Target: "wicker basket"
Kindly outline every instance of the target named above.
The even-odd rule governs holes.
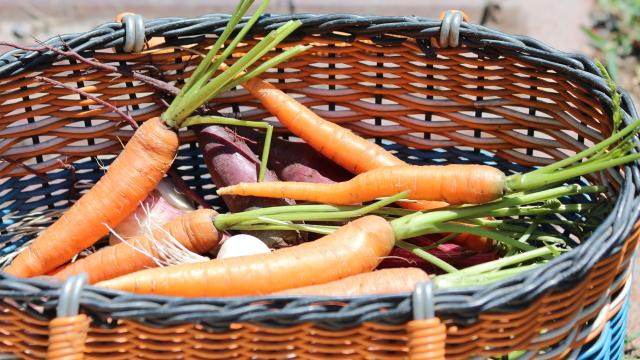
[[[525,358],[561,358],[589,342],[602,331],[603,318],[614,316],[621,306],[613,306],[629,275],[629,259],[637,248],[640,174],[636,164],[625,168],[624,175],[606,180],[619,190],[615,206],[591,237],[576,248],[542,267],[486,287],[446,290],[422,286],[412,294],[351,298],[263,297],[187,299],[153,296],[138,296],[86,286],[79,292],[80,316],[56,318],[56,308],[62,289],[57,284],[35,279],[23,280],[0,273],[0,352],[13,353],[25,358],[44,359],[47,349],[78,358],[142,359],[319,358],[357,359],[442,358],[456,359],[505,355],[521,349]],[[300,19],[304,24],[284,46],[302,41],[316,43],[313,50],[264,75],[322,115],[378,142],[410,163],[488,163],[507,171],[520,171],[564,157],[600,139],[611,130],[611,99],[606,85],[593,63],[584,56],[559,52],[529,38],[509,35],[464,22],[459,28],[459,47],[438,46],[442,21],[427,18],[297,14],[263,17],[252,30],[255,37],[290,19]],[[77,94],[39,82],[33,76],[42,73],[110,101],[142,121],[161,114],[163,94],[127,76],[91,69],[88,65],[43,51],[12,51],[0,57],[0,157],[0,197],[4,211],[1,228],[2,254],[11,255],[101,176],[102,171],[132,133],[112,111],[84,98],[79,107]],[[122,23],[107,23],[86,33],[61,36],[71,47],[104,63],[127,66],[178,83],[191,71],[185,46],[195,45],[200,50],[213,43],[209,35],[221,32],[229,16],[217,14],[190,19],[166,18],[144,21],[145,36],[153,45],[137,53],[122,52],[127,32]],[[191,132],[184,131],[176,167],[183,180],[215,206],[220,206]],[[247,119],[272,119],[245,90],[237,89],[219,98],[211,107],[221,111],[232,111]],[[637,117],[631,99],[623,93],[624,121]],[[51,46],[62,47],[59,37],[48,41]]]
[[[628,292],[625,296],[621,296],[620,299],[623,303],[622,307],[618,313],[606,323],[599,336],[588,344],[579,349],[574,350],[573,355],[577,355],[577,360],[596,360],[619,359],[623,359],[625,347],[625,338],[630,297]]]

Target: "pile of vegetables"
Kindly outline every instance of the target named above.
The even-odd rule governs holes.
[[[578,244],[564,229],[585,238],[596,225],[591,221],[606,212],[611,203],[607,187],[577,184],[576,178],[601,172],[607,176],[616,176],[616,167],[640,159],[631,151],[640,120],[621,129],[620,99],[613,84],[614,130],[609,138],[565,159],[528,172],[507,175],[495,167],[480,164],[419,166],[407,164],[382,147],[324,119],[270,83],[258,78],[261,73],[312,48],[300,44],[264,61],[264,56],[301,25],[293,20],[266,35],[245,54],[233,53],[269,3],[264,1],[238,31],[238,27],[253,0],[241,0],[223,32],[160,117],[143,122],[103,177],[53,224],[42,232],[3,271],[19,277],[46,277],[59,282],[71,275],[86,272],[92,285],[138,293],[184,296],[301,295],[348,296],[412,291],[417,282],[433,280],[440,287],[472,286],[489,283],[537,267]],[[168,177],[179,144],[177,132],[186,126],[194,131],[208,171],[229,211],[221,214],[183,190]],[[223,116],[207,107],[217,96],[241,85],[301,141],[272,139],[272,125]],[[76,256],[107,236],[110,243],[88,256]],[[571,219],[560,214],[581,214]]]

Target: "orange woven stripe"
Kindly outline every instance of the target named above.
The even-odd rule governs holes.
[[[84,358],[86,339],[89,327],[89,320],[84,313],[76,316],[56,318],[51,321],[49,325],[50,334],[49,335],[49,342],[47,352],[47,359],[54,360],[83,360]]]

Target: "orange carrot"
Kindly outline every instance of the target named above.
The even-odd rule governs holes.
[[[381,147],[353,133],[347,129],[324,119],[296,100],[273,85],[255,76],[241,85],[261,102],[266,109],[278,118],[280,122],[291,132],[305,141],[317,151],[353,173],[358,174],[380,167],[406,165],[406,163]],[[469,245],[473,248],[486,248],[492,246],[491,241],[486,238],[473,235],[468,235],[461,237],[460,235],[451,240],[456,243]],[[403,202],[398,204],[404,208],[419,211],[430,210],[447,206],[447,202],[439,201],[422,201],[413,202]]]
[[[225,61],[265,10],[268,2],[263,2],[230,42],[226,43],[254,1],[248,0],[239,3],[224,30],[217,38],[207,54],[184,84],[180,91],[160,117],[149,120],[137,130],[132,138],[101,180],[57,221],[36,238],[30,247],[23,251],[5,271],[16,276],[39,276],[55,269],[83,249],[93,244],[108,232],[108,227],[114,227],[130,214],[159,182],[171,165],[179,144],[177,130],[188,125],[185,121],[194,111],[220,94],[226,88],[232,88],[234,80],[240,71],[252,71],[247,77],[253,77],[267,70],[268,66],[262,66],[248,70],[270,49],[276,46],[303,23],[298,20],[289,21],[265,35],[262,39],[229,69],[213,78],[218,63]],[[285,51],[269,65],[273,66],[310,48],[300,45]],[[49,79],[54,85],[70,88],[62,83]],[[225,43],[224,49],[215,61],[216,56]],[[101,104],[115,108],[102,100]],[[116,109],[121,116],[128,117]]]
[[[290,96],[269,83],[259,78],[255,77],[243,83],[242,86],[258,99],[269,112],[276,116],[287,129],[302,139],[320,153],[354,174],[358,174],[381,167],[407,165],[408,164],[376,144],[367,140],[336,124],[325,120]],[[444,207],[449,204],[441,201],[422,201],[415,203],[400,203],[402,207],[415,210],[427,210]]]
[[[385,219],[372,215],[357,219],[343,226],[335,232],[314,241],[276,250],[270,253],[223,259],[216,259],[205,262],[150,269],[145,270],[97,283],[98,286],[138,293],[170,295],[191,297],[210,296],[231,296],[267,294],[282,290],[325,283],[361,273],[372,271],[392,249],[395,240],[391,226]]]
[[[365,273],[355,275],[342,279],[323,284],[303,287],[276,292],[274,295],[301,295],[324,296],[354,296],[397,293],[410,292],[414,289],[417,283],[429,281],[429,275],[422,270],[417,268],[391,268]]]
[[[137,129],[134,135],[121,153],[109,167],[107,172],[90,191],[84,195],[57,221],[42,232],[29,247],[19,254],[5,270],[9,274],[25,277],[43,275],[70,260],[73,256],[94,243],[109,232],[107,226],[114,227],[127,217],[156,186],[169,168],[177,151],[178,143],[177,134],[165,126],[159,118],[154,118],[147,121]]]
[[[162,245],[162,241],[169,241],[172,237],[187,249],[196,253],[204,253],[214,247],[219,242],[219,234],[213,225],[213,221],[217,213],[210,209],[200,209],[185,214],[164,224],[161,229],[154,229],[150,235],[146,234],[135,236],[127,240],[128,244],[122,242],[104,248],[69,265],[53,275],[56,279],[65,280],[68,276],[86,272],[89,277],[88,281],[92,284],[96,282],[106,280],[147,268],[157,266],[152,258],[161,258],[157,247]],[[141,249],[150,255],[143,254]]]
[[[363,173],[350,180],[341,183],[325,184],[297,182],[243,183],[221,188],[216,192],[220,195],[237,195],[285,198],[343,205],[365,202],[381,197],[391,196],[409,189],[409,199],[445,201],[450,204],[484,203],[502,196],[505,189],[505,174],[493,167],[484,165],[453,165],[415,166],[409,165],[380,168]]]
[[[406,163],[379,146],[365,139],[338,125],[323,119],[308,108],[274,86],[267,82],[258,78],[252,78],[241,85],[261,102],[269,112],[276,116],[283,125],[290,131],[301,138],[319,152],[346,169],[356,174],[385,166],[391,166],[406,165]]]

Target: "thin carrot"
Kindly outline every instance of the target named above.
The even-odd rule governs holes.
[[[120,154],[111,165],[106,173],[91,190],[83,196],[53,224],[43,231],[28,248],[21,252],[5,270],[9,274],[25,277],[42,275],[70,260],[73,256],[94,243],[107,233],[108,229],[104,224],[114,228],[136,208],[145,197],[155,188],[171,165],[179,143],[177,133],[167,128],[157,117],[147,121],[139,128]]]
[[[453,164],[444,166],[416,166],[408,165],[379,168],[358,175],[352,179],[341,183],[326,184],[295,182],[243,183],[221,188],[216,192],[220,195],[238,195],[285,198],[343,205],[359,203],[372,200],[376,198],[390,196],[406,190],[409,191],[408,199],[444,201],[450,204],[459,204],[482,203],[501,197],[505,190],[505,175],[498,169],[483,165],[461,165]]]
[[[258,99],[267,110],[278,118],[280,122],[291,132],[302,139],[320,153],[354,174],[358,174],[382,167],[408,165],[408,164],[380,146],[357,135],[345,128],[324,119],[296,100],[273,85],[257,77],[254,77],[242,83],[242,86]],[[429,210],[444,207],[449,204],[441,201],[420,201],[412,203],[405,202],[399,205],[405,208],[415,210]]]
[[[69,265],[53,275],[56,279],[65,280],[68,276],[87,272],[89,283],[99,282],[147,268],[156,266],[153,258],[162,258],[157,248],[165,242],[175,240],[192,252],[201,254],[207,252],[218,243],[220,235],[214,226],[213,221],[217,213],[210,209],[200,209],[185,214],[164,224],[161,229],[154,229],[151,234],[139,235],[127,240],[127,244],[122,242],[102,249]]]
[[[420,269],[416,268],[393,268],[358,274],[342,279],[323,284],[303,287],[276,292],[273,295],[301,295],[324,296],[354,296],[384,294],[411,292],[419,282],[425,282],[429,280],[429,275]]]
[[[276,250],[271,253],[224,259],[216,259],[206,262],[150,269],[141,271],[98,283],[98,286],[138,293],[171,295],[191,297],[206,296],[227,296],[267,294],[282,290],[325,283],[361,273],[373,270],[391,250],[394,244],[394,235],[389,223],[381,217],[370,215],[358,219],[343,226],[335,232],[314,241]]]

